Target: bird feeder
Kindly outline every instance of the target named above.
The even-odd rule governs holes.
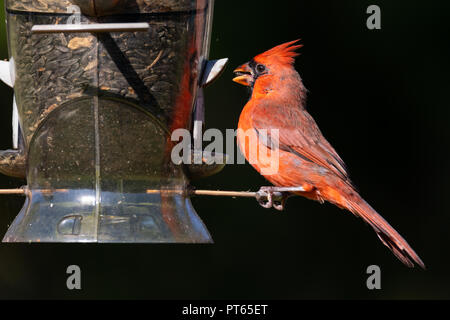
[[[26,178],[27,185],[16,192],[26,194],[25,204],[5,235],[3,242],[212,242],[211,236],[192,206],[188,187],[189,179],[196,175],[203,176],[218,172],[222,166],[205,164],[192,170],[187,166],[173,164],[171,160],[171,132],[180,128],[191,130],[194,135],[202,130],[204,113],[202,88],[212,81],[224,67],[226,60],[207,61],[213,11],[213,0],[5,0],[10,61],[1,63],[0,73],[2,80],[14,88],[13,119],[13,150],[0,151],[0,172],[10,176]]]

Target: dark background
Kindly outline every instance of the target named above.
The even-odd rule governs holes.
[[[328,204],[323,205],[301,198],[290,199],[286,212],[281,213],[261,208],[251,199],[195,198],[193,204],[215,239],[215,245],[150,245],[0,244],[0,298],[164,298],[347,299],[450,299],[449,212],[448,198],[449,118],[449,1],[443,1],[222,1],[218,0],[216,6],[210,58],[230,57],[230,64],[223,76],[206,91],[207,127],[223,129],[236,127],[240,111],[248,98],[245,89],[232,82],[232,69],[255,55],[285,41],[301,38],[304,45],[295,65],[309,91],[308,108],[323,132],[348,165],[351,176],[364,198],[386,218],[408,241],[426,263],[428,271],[406,268],[378,240],[372,229],[348,213]],[[193,183],[200,188],[231,190],[255,190],[267,183],[248,165],[229,165],[221,174]],[[10,148],[12,90],[1,84],[0,150]],[[2,236],[21,208],[23,199],[15,196],[0,196],[0,232]],[[82,291],[73,292],[66,289],[66,267],[73,263],[82,268]],[[372,264],[380,265],[382,273],[382,290],[369,291],[366,287],[366,267]],[[380,5],[382,12],[382,30],[369,31],[366,27],[366,8],[371,4]],[[22,185],[23,181],[0,176],[0,188],[10,188]],[[0,58],[8,58],[4,29],[2,23]]]

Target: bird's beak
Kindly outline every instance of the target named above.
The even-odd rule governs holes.
[[[252,71],[248,64],[243,64],[237,68],[232,72],[234,72],[236,76],[233,80],[235,82],[245,86],[251,86],[253,82],[253,76]]]

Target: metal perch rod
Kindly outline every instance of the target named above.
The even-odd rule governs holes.
[[[231,191],[209,190],[196,190],[194,189],[187,192],[192,195],[205,196],[235,197],[255,198],[261,195],[261,192],[239,191]],[[16,189],[0,189],[0,194],[9,195],[25,195],[26,193],[25,189],[21,188]],[[304,191],[303,187],[281,187],[276,189],[277,192],[293,192]],[[148,194],[165,193],[163,192],[176,193],[183,193],[183,190],[147,190],[146,193]],[[68,191],[64,189],[65,190],[53,190],[56,191]],[[45,190],[45,192],[51,192],[51,190]],[[44,189],[39,191],[44,192]]]
[[[25,195],[25,190],[23,189],[0,189],[0,196],[1,194],[10,195],[15,195],[13,194],[20,195]]]
[[[267,192],[264,190],[260,190],[256,192],[246,191],[231,191],[209,190],[200,190],[192,189],[187,191],[190,195],[207,196],[232,197],[238,197],[255,198],[267,196]],[[303,192],[306,190],[302,187],[273,187],[273,191],[277,193],[288,192]],[[165,192],[182,193],[182,190],[147,190],[147,194],[151,194]]]
[[[190,194],[197,195],[222,196],[235,197],[255,197],[253,198],[259,197],[264,193],[264,189],[257,192],[239,191],[222,191],[216,190],[218,191],[210,190],[192,190]],[[305,191],[303,187],[274,187],[274,191],[277,192],[301,192]]]
[[[90,32],[94,33],[109,32],[124,32],[147,31],[151,26],[147,23],[104,23],[102,24],[76,24],[54,25],[36,25],[32,27],[32,33],[41,33],[45,34],[52,33],[79,33]]]
[[[209,190],[199,190],[191,189],[187,191],[187,192],[187,194],[192,195],[201,195],[218,196],[239,197],[256,197],[257,192],[253,192],[231,191]],[[154,189],[152,190],[147,190],[146,193],[148,194],[171,193],[176,193],[181,194],[186,193],[186,192],[185,190],[166,190]]]
[[[246,192],[232,191],[198,190],[191,190],[188,194],[195,195],[203,195],[216,196],[239,197],[249,197],[249,198],[257,196],[257,192]],[[0,195],[25,195],[25,189],[0,189]],[[148,194],[165,193],[163,192],[176,193],[183,193],[183,190],[147,190],[146,193]]]
[[[218,191],[210,190],[192,190],[190,193],[194,195],[200,195],[198,196],[205,195],[212,196],[233,197],[243,197],[254,198],[257,196],[257,192],[253,192],[227,191],[222,191],[216,190]]]

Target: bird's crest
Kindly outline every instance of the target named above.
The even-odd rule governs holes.
[[[292,65],[294,62],[294,58],[300,54],[295,51],[303,46],[302,44],[292,45],[296,43],[301,40],[300,39],[288,42],[287,42],[277,46],[265,52],[258,55],[253,59],[256,61],[260,61],[262,62],[266,60],[276,59],[284,64]]]

